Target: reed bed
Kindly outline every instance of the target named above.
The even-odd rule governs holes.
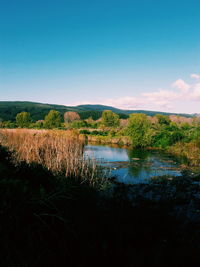
[[[188,161],[188,165],[194,167],[198,167],[200,163],[200,139],[196,140],[195,140],[188,143],[184,143],[180,142],[171,147],[170,146],[169,152],[170,152],[179,156],[185,157]]]
[[[57,175],[59,174],[79,179],[83,181],[87,181],[94,186],[97,182],[104,181],[100,177],[98,166],[94,160],[86,159],[84,156],[84,141],[76,131],[67,131],[45,130],[14,129],[13,130],[3,129],[0,132],[0,144],[8,148],[13,153],[13,162],[17,165],[24,161],[29,164],[36,163],[42,165]]]

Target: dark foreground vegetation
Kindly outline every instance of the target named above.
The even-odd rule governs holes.
[[[13,154],[3,147],[0,147],[0,232],[1,239],[0,246],[1,255],[0,260],[0,266],[17,267],[32,267],[39,266],[43,267],[66,266],[154,266],[196,266],[200,259],[200,222],[199,177],[196,173],[191,176],[186,173],[183,177],[168,177],[156,178],[148,185],[127,186],[115,183],[112,187],[106,186],[104,190],[86,180],[83,181],[81,177],[68,177],[53,173],[37,163],[28,163],[21,161],[17,165],[13,163]]]

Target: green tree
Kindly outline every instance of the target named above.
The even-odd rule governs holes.
[[[61,116],[60,112],[55,110],[51,110],[45,117],[44,122],[44,127],[50,129],[57,128],[61,126]]]
[[[119,119],[119,115],[109,110],[105,110],[104,112],[103,110],[102,117],[102,124],[107,127],[115,127],[119,126],[120,121]]]
[[[151,145],[151,143],[153,135],[153,131],[151,127],[151,123],[147,116],[147,115],[141,113],[139,114],[131,114],[129,120],[128,119],[127,133],[130,137],[132,141],[133,146],[136,147],[145,147],[149,145]]]
[[[84,120],[83,121],[79,120],[76,120],[74,121],[70,124],[71,129],[72,128],[78,129],[81,128],[88,127],[88,123]]]
[[[160,114],[157,114],[156,117],[158,119],[158,123],[162,125],[169,125],[171,121],[169,117],[169,116],[164,115]]]
[[[20,112],[22,113],[18,113],[16,116],[16,122],[17,126],[21,128],[25,128],[29,126],[31,122],[31,120],[30,113],[26,112]]]

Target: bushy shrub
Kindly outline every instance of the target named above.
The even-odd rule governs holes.
[[[185,132],[187,133],[185,134],[186,136],[185,138],[184,141],[189,142],[193,140],[198,140],[200,137],[200,128],[199,126],[197,127],[193,127],[189,129],[188,128]]]
[[[91,132],[85,129],[84,130],[80,130],[79,133],[82,134],[87,134],[85,135],[91,134]]]
[[[77,129],[81,128],[88,127],[88,123],[86,121],[76,120],[77,121],[73,121],[70,125],[71,128]]]
[[[14,122],[8,121],[5,121],[1,122],[1,127],[0,128],[4,128],[11,129],[16,128],[16,124]]]
[[[146,114],[131,114],[129,120],[126,132],[128,136],[130,136],[132,143],[134,147],[145,147],[151,145],[153,134],[153,130],[151,127],[151,123]]]
[[[174,130],[170,129],[170,127],[166,128],[165,128],[157,132],[157,134],[155,134],[152,141],[152,145],[156,147],[158,147],[165,148],[174,144],[177,142],[181,141],[184,137],[184,133],[178,128],[177,128]]]

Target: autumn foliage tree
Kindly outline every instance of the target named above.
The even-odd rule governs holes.
[[[77,112],[73,112],[69,111],[70,112],[65,112],[64,117],[64,118],[65,123],[70,123],[76,120],[80,120],[80,116],[79,115]]]

